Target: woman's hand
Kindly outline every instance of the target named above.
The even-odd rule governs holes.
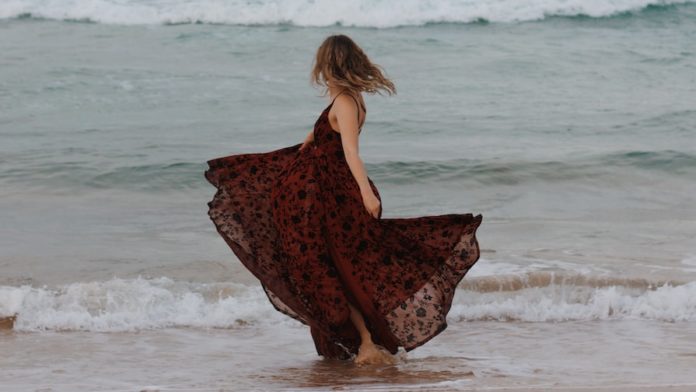
[[[313,136],[314,136],[314,132],[313,130],[309,132],[303,143],[299,148],[298,151],[301,150],[302,150],[312,143],[314,139]]]
[[[365,207],[369,214],[375,218],[378,218],[381,208],[381,203],[379,199],[373,194],[375,193],[371,192],[366,192],[362,194],[363,202]]]

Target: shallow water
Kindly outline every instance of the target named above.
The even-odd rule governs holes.
[[[2,334],[0,382],[14,389],[50,388],[54,390],[159,388],[163,390],[296,388],[442,389],[693,385],[694,325],[696,318],[696,130],[696,7],[692,4],[652,6],[629,0],[604,7],[528,1],[521,8],[505,2],[471,8],[452,0],[420,11],[407,1],[400,12],[384,12],[365,0],[373,16],[351,12],[331,13],[321,3],[288,2],[276,13],[247,4],[249,26],[238,23],[237,3],[203,5],[197,14],[178,2],[101,1],[102,8],[23,0],[0,6],[0,105],[0,316],[18,314],[14,333]],[[328,101],[309,87],[308,74],[315,48],[326,35],[340,31],[351,35],[397,84],[396,97],[366,96],[368,112],[360,147],[368,172],[382,194],[385,217],[471,212],[485,216],[478,233],[483,256],[461,283],[444,333],[406,356],[410,362],[364,374],[348,365],[318,360],[308,330],[274,311],[252,275],[240,265],[205,214],[214,189],[202,178],[206,160],[219,156],[276,149],[301,142]]]
[[[561,323],[533,323],[480,321],[464,324],[454,323],[432,342],[409,353],[401,352],[397,365],[358,367],[349,362],[326,360],[316,356],[308,331],[302,326],[256,328],[251,326],[228,329],[170,329],[112,333],[74,332],[16,333],[2,336],[0,346],[7,355],[0,359],[0,375],[7,390],[27,390],[33,388],[49,388],[53,391],[89,390],[303,390],[375,390],[391,391],[414,390],[566,390],[571,387],[593,390],[609,386],[624,386],[639,390],[656,390],[669,386],[695,388],[696,384],[692,372],[696,362],[695,330],[687,323],[670,323],[637,321],[584,321]]]

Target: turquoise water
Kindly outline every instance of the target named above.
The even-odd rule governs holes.
[[[329,101],[308,84],[314,50],[329,33],[348,33],[395,82],[397,96],[366,96],[367,116],[359,147],[369,175],[381,191],[385,217],[472,212],[485,216],[478,234],[483,256],[464,282],[452,312],[452,323],[482,322],[490,335],[511,330],[552,329],[556,321],[597,322],[609,332],[597,342],[606,349],[622,331],[614,331],[610,319],[626,320],[637,337],[647,338],[655,321],[661,331],[671,321],[687,337],[696,315],[696,170],[696,4],[655,5],[629,0],[604,4],[536,2],[442,2],[424,10],[409,1],[393,13],[394,3],[356,2],[373,13],[330,9],[325,2],[289,1],[272,9],[269,2],[203,2],[194,10],[186,2],[98,1],[93,8],[70,2],[22,0],[0,7],[0,118],[0,314],[19,312],[18,330],[130,331],[141,328],[204,328],[268,327],[284,321],[258,290],[255,279],[241,266],[209,221],[206,204],[215,192],[202,176],[208,159],[233,154],[269,151],[301,142]],[[630,368],[647,377],[661,368],[648,360]],[[564,339],[586,341],[590,335],[564,330],[554,344],[563,345]],[[500,366],[509,377],[536,374],[533,369]],[[622,348],[656,350],[652,342],[641,346],[622,340]],[[578,364],[589,374],[596,370],[589,361]],[[512,347],[523,342],[512,335],[504,343]],[[682,362],[672,362],[673,369],[691,369]],[[675,372],[675,379],[688,382],[688,374]],[[672,356],[671,346],[654,355]],[[477,363],[485,379],[487,363]],[[684,350],[696,351],[685,337]],[[629,370],[618,379],[634,379]]]

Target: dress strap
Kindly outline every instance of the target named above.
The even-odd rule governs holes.
[[[344,92],[341,92],[337,94],[333,99],[329,105],[330,108],[334,103],[338,96],[342,94]]]

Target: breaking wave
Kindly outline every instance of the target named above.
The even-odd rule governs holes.
[[[629,15],[650,10],[669,8],[681,4],[693,3],[693,0],[612,0],[608,1],[590,0],[447,0],[428,2],[417,0],[358,0],[349,2],[330,0],[232,0],[223,2],[215,0],[204,0],[193,2],[182,0],[13,0],[0,3],[0,18],[39,18],[127,25],[205,23],[244,25],[270,25],[287,24],[299,26],[328,26],[337,25],[380,28],[437,23],[511,22],[539,20],[554,16],[573,17],[577,16],[598,18]]]
[[[195,283],[178,281],[162,277],[153,279],[141,278],[75,283],[57,287],[0,286],[0,318],[17,314],[14,329],[22,331],[60,330],[105,331],[124,331],[176,327],[207,328],[242,328],[249,325],[276,325],[281,323],[291,327],[300,327],[301,323],[276,311],[271,305],[261,287],[234,283]],[[503,276],[478,276],[464,279],[458,288],[448,318],[449,323],[479,320],[534,322],[550,322],[584,320],[631,319],[659,320],[667,322],[696,321],[696,282],[657,282],[641,279],[630,279],[543,272],[531,272],[522,274]]]

